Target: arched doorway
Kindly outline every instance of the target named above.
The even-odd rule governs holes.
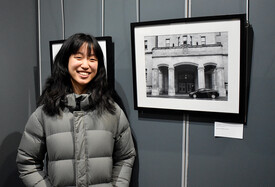
[[[167,95],[168,93],[168,67],[166,66],[159,66],[159,94],[162,95]]]
[[[206,65],[205,68],[205,88],[214,89],[216,89],[217,85],[216,84],[216,65]]]
[[[180,65],[176,67],[175,68],[175,88],[176,94],[187,94],[196,89],[197,85],[197,66],[191,65]]]

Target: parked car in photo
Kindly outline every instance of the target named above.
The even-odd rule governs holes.
[[[193,98],[210,98],[214,99],[218,97],[219,95],[218,91],[212,89],[202,88],[200,89],[199,89],[195,91],[189,93],[189,96]]]

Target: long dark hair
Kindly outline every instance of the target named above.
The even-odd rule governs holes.
[[[43,109],[48,115],[52,116],[60,113],[60,109],[63,110],[65,106],[63,102],[67,94],[73,93],[73,87],[71,82],[71,78],[68,69],[68,64],[69,58],[72,54],[76,54],[81,46],[85,43],[87,43],[88,54],[91,54],[92,49],[98,60],[98,68],[96,76],[88,83],[87,88],[87,92],[91,94],[90,99],[90,104],[87,109],[93,110],[96,109],[101,113],[105,110],[113,114],[115,110],[114,102],[111,96],[110,89],[109,91],[106,76],[106,71],[104,65],[104,60],[103,53],[100,46],[97,41],[93,36],[81,33],[77,33],[68,38],[63,44],[61,48],[57,54],[54,60],[53,72],[46,82],[45,87],[40,98],[39,97],[38,105],[43,105]]]

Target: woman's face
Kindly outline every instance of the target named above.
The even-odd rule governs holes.
[[[87,54],[88,52],[87,47],[88,43],[84,43],[80,48],[76,54],[73,54],[69,57],[68,68],[71,78],[71,80],[73,87],[75,93],[79,94],[86,93],[86,87],[89,82],[96,76],[98,67],[98,60],[94,53],[93,49],[91,50],[91,54]]]

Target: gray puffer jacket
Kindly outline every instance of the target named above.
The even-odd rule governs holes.
[[[35,112],[31,115],[27,123],[18,149],[17,162],[20,175],[26,186],[45,187],[59,186],[96,187],[109,187],[114,186],[121,187],[125,187],[129,186],[130,179],[135,156],[135,150],[128,121],[120,107],[116,103],[116,113],[113,115],[107,112],[103,113],[101,116],[96,115],[96,111],[87,111],[81,110],[89,104],[89,94],[75,95],[70,93],[67,97],[65,109],[58,115],[52,117],[45,114],[41,107],[38,107]],[[76,101],[79,100],[79,111],[73,111],[77,106]],[[46,160],[46,164],[42,162]],[[45,160],[45,153],[47,156]]]

